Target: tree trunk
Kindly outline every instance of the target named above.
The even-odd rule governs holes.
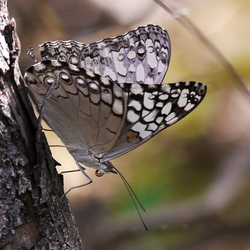
[[[81,249],[81,243],[78,231],[67,200],[63,192],[63,184],[62,177],[58,175],[55,167],[56,163],[52,157],[45,138],[43,134],[40,136],[41,140],[37,141],[36,131],[37,123],[32,107],[28,98],[23,79],[18,64],[18,59],[20,51],[20,47],[15,28],[15,21],[9,19],[7,7],[7,0],[0,0],[0,30],[1,28],[0,40],[0,152],[0,249],[69,249]]]

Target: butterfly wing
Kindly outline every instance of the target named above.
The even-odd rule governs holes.
[[[121,132],[125,117],[125,106],[127,98],[126,93],[117,85],[110,82],[103,83],[100,79],[100,76],[89,77],[83,69],[80,69],[74,65],[66,63],[60,63],[54,60],[47,60],[30,67],[26,72],[25,78],[29,88],[34,95],[36,103],[40,108],[50,85],[55,82],[55,88],[45,104],[44,118],[49,125],[61,139],[68,148],[74,148],[78,150],[77,157],[81,155],[94,154],[108,151],[112,148]]]
[[[60,41],[50,42],[45,43],[40,46],[41,56],[45,59],[51,59],[74,64],[80,68],[85,69],[87,74],[90,76],[99,75],[112,81],[116,81],[118,83],[128,83],[161,84],[167,71],[170,59],[171,50],[170,45],[170,40],[167,31],[156,25],[148,25],[128,32],[123,35],[111,38],[104,39],[100,41],[86,45],[73,41],[68,41],[64,42]]]
[[[179,82],[172,84],[155,85],[135,84],[122,84],[121,86],[128,96],[127,102],[126,117],[124,124],[119,137],[110,151],[103,153],[100,160],[104,161],[110,160],[128,152],[144,143],[161,131],[179,121],[197,107],[203,99],[206,93],[206,87],[204,84],[197,82]]]

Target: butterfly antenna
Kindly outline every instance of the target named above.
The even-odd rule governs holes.
[[[144,212],[146,212],[145,208],[143,206],[139,200],[137,196],[129,184],[126,179],[122,174],[117,168],[113,167],[116,171],[122,180],[128,192],[135,207],[142,223],[146,231],[149,231],[148,228],[145,223],[143,219],[136,203],[136,201],[137,201],[139,205]]]
[[[133,190],[130,185],[127,181],[125,177],[121,174],[121,172],[114,167],[117,172],[123,181],[125,185],[131,194],[133,194],[133,195],[143,211],[146,212],[146,210],[143,206],[139,200],[137,196]]]

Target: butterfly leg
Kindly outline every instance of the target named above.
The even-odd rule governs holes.
[[[43,117],[43,116],[45,112],[45,108],[47,100],[49,99],[53,90],[56,85],[57,83],[58,85],[58,81],[54,81],[48,89],[43,100],[41,107],[39,111],[38,124],[38,130],[41,130],[41,124]]]
[[[42,140],[41,135],[42,137],[42,128],[41,124],[43,117],[43,116],[45,112],[45,106],[47,101],[50,97],[53,90],[58,82],[56,81],[54,81],[50,86],[45,94],[45,96],[44,98],[40,109],[39,109],[37,104],[37,108],[39,115],[37,120],[36,137],[36,148],[37,152],[40,152],[41,150]],[[33,95],[32,92],[29,91],[30,96],[32,100],[33,100],[36,104],[35,99]],[[39,155],[39,153],[36,154]],[[38,161],[39,163],[39,160]]]
[[[78,163],[79,162],[75,160],[76,163],[79,168],[79,169],[86,177],[89,181],[87,183],[80,185],[72,187],[63,195],[67,195],[71,190],[82,187],[86,186],[92,183],[93,181],[85,172],[86,169]]]
[[[78,172],[81,170],[79,169],[75,169],[77,170],[73,170],[63,171],[59,173],[61,174],[65,174],[69,173]]]

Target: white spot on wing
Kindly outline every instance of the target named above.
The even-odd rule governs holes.
[[[145,118],[144,116],[144,121],[146,122],[150,122],[154,120],[158,113],[158,110],[153,110],[153,111],[149,113]]]
[[[155,106],[161,108],[163,107],[163,102],[157,102]]]
[[[151,85],[149,84],[154,84],[154,81],[152,77],[147,77],[144,82],[146,84]]]
[[[142,107],[141,103],[135,100],[132,100],[129,104],[128,106],[131,107],[135,108],[137,111],[140,111]]]
[[[140,118],[138,114],[136,114],[133,110],[129,110],[127,113],[127,120],[132,123],[136,122]]]
[[[169,96],[168,94],[163,94],[159,95],[159,100],[167,100]]]
[[[171,90],[171,88],[170,84],[165,84],[161,85],[161,87],[162,91],[169,94]]]
[[[113,81],[117,80],[116,73],[109,67],[105,66],[104,69],[103,75],[106,76],[107,76],[113,80]]]
[[[140,63],[137,67],[136,72],[136,78],[137,82],[144,82],[145,76],[144,66]]]
[[[136,52],[132,50],[133,51],[129,51],[127,55],[127,58],[131,60],[135,58],[136,56]]]
[[[174,98],[178,98],[180,96],[181,90],[179,89],[173,89],[171,92],[171,97]]]
[[[123,97],[123,93],[120,87],[116,84],[114,84],[113,87],[113,92],[116,97]]]
[[[145,92],[144,95],[143,103],[144,107],[146,107],[148,109],[153,109],[155,101],[155,100],[149,98],[153,95],[150,93]]]
[[[144,139],[145,138],[153,133],[149,131],[147,131],[145,130],[147,126],[148,125],[143,124],[138,122],[138,123],[135,124],[132,128],[132,130],[139,132],[139,136]]]
[[[154,49],[154,45],[151,39],[147,39],[145,43],[147,53],[146,58],[147,56],[147,61],[148,65],[152,68],[156,68],[157,66],[157,62],[156,55]]]
[[[147,129],[152,131],[156,131],[158,127],[158,125],[154,123],[150,123],[147,127]]]
[[[187,96],[189,92],[189,90],[187,89],[183,89],[180,96],[178,101],[177,104],[179,107],[184,107],[187,103],[188,99]]]
[[[192,109],[195,105],[190,103],[188,103],[184,109],[184,111],[188,111]]]
[[[115,99],[113,103],[112,110],[115,114],[120,115],[124,114],[123,113],[123,104],[121,100],[117,99]]]
[[[142,117],[145,117],[146,115],[150,113],[151,112],[147,110],[143,110],[142,115]]]
[[[141,86],[138,84],[134,84],[132,85],[130,90],[132,91],[130,92],[136,95],[138,94],[142,94],[143,90]]]
[[[132,64],[131,63],[128,69],[129,72],[133,72],[133,74],[136,70],[135,66]]]
[[[169,114],[165,119],[166,122],[168,122],[175,117],[176,117],[176,114],[173,112]]]
[[[164,64],[160,61],[159,60],[158,67],[158,71],[160,75],[163,71],[165,73],[166,68],[166,64]]]
[[[162,108],[161,113],[167,115],[168,115],[171,110],[172,106],[172,103],[170,102],[168,103]]]
[[[123,55],[119,52],[112,51],[113,60],[117,74],[125,77],[127,73],[127,70],[125,66],[124,65],[124,61],[123,63],[122,58],[124,58],[124,55]]]
[[[163,118],[164,117],[160,116],[156,118],[156,123],[159,124],[163,121]]]

